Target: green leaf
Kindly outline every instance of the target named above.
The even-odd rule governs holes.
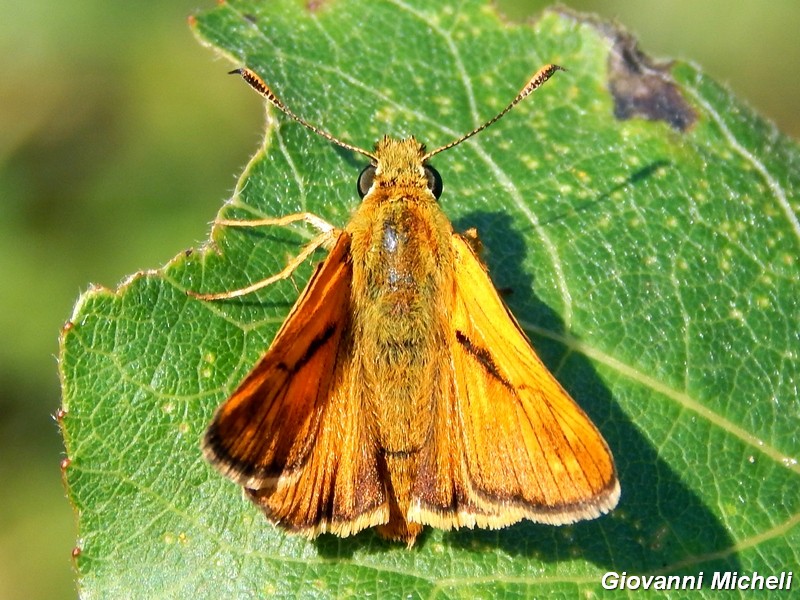
[[[418,137],[434,148],[469,130],[503,107],[538,67],[552,61],[568,68],[485,133],[434,159],[446,185],[440,204],[459,230],[477,226],[496,287],[514,291],[506,299],[549,367],[600,427],[615,455],[623,489],[619,508],[598,520],[560,528],[524,523],[499,531],[427,531],[413,550],[382,541],[371,530],[345,540],[326,535],[312,542],[277,530],[200,456],[199,441],[212,413],[265,350],[311,271],[310,262],[291,279],[236,300],[201,303],[184,292],[232,290],[279,271],[313,234],[304,228],[215,228],[210,246],[177,257],[161,270],[135,275],[114,291],[94,287],[81,297],[62,337],[63,429],[69,460],[65,479],[79,519],[77,568],[82,596],[117,598],[325,597],[344,596],[476,597],[600,593],[602,573],[704,575],[708,591],[714,570],[777,574],[798,564],[800,473],[796,460],[800,409],[798,148],[689,64],[653,65],[614,27],[566,12],[548,12],[533,24],[511,25],[478,0],[436,7],[432,3],[353,0],[313,3],[283,1],[223,3],[193,21],[197,36],[233,61],[257,70],[296,114],[357,145],[368,147],[383,134]],[[249,219],[311,210],[341,228],[358,202],[354,183],[363,162],[272,111],[263,149],[254,157],[222,215]]]

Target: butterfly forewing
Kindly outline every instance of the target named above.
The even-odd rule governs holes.
[[[611,454],[599,431],[546,369],[497,294],[485,270],[469,244],[457,234],[453,239],[457,278],[452,302],[450,351],[452,374],[452,392],[443,395],[444,405],[438,406],[433,444],[450,455],[422,463],[441,480],[431,489],[418,484],[419,519],[437,526],[476,525],[486,527],[501,527],[526,518],[555,525],[598,516],[614,507],[620,493]]]
[[[384,521],[384,492],[378,476],[374,441],[359,404],[347,391],[353,384],[349,366],[351,353],[348,347],[352,269],[349,252],[349,234],[342,232],[330,254],[314,274],[266,354],[228,400],[219,408],[205,437],[204,452],[211,462],[226,475],[246,488],[251,496],[271,518],[293,529],[313,534],[323,531],[343,532],[341,523],[356,531],[354,519],[363,515],[364,527]]]

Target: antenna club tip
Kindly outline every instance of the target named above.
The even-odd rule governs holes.
[[[541,68],[537,74],[535,74],[533,79],[541,78],[542,82],[548,79],[558,71],[567,72],[567,69],[559,65],[555,64],[549,64],[542,68]]]
[[[238,68],[228,72],[227,74],[232,75],[242,75],[242,74],[244,70],[243,68]]]

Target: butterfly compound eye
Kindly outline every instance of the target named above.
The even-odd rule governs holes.
[[[357,185],[357,189],[360,197],[363,198],[369,191],[372,186],[376,169],[375,165],[367,165],[361,172],[358,178]]]
[[[440,196],[443,189],[443,185],[441,177],[437,170],[430,166],[424,166],[427,179],[427,186],[437,200]]]

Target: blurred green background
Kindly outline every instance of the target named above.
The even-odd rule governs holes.
[[[92,282],[112,287],[134,271],[159,267],[178,252],[203,242],[216,211],[232,190],[237,175],[259,143],[263,121],[262,102],[238,80],[225,75],[231,66],[197,44],[185,21],[192,11],[212,6],[211,0],[123,3],[94,0],[73,1],[32,0],[0,5],[0,332],[0,598],[75,598],[70,554],[76,535],[74,518],[60,482],[59,462],[65,453],[52,415],[60,404],[56,358],[58,329],[69,316],[78,294]],[[792,136],[800,138],[800,117],[795,107],[800,96],[800,51],[795,24],[800,23],[800,3],[791,0],[755,1],[708,0],[704,2],[640,0],[636,2],[570,2],[568,6],[615,18],[639,37],[642,49],[654,56],[692,59]],[[534,15],[546,2],[499,0],[500,9],[515,20]]]

